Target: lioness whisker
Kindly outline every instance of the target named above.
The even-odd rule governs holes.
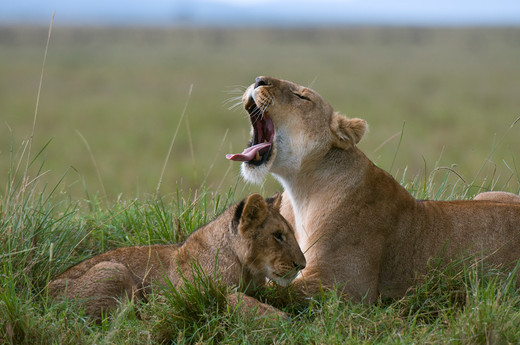
[[[230,97],[223,102],[224,104],[240,102],[239,104],[242,105],[242,96],[233,96],[235,97]]]
[[[242,96],[233,96],[235,97],[230,97],[223,102],[225,104],[233,102],[242,101]]]
[[[227,104],[231,104],[228,106],[228,110],[235,110],[241,107],[242,105],[242,97],[240,96],[236,96],[238,97],[232,97],[228,99],[223,102],[225,105]]]
[[[262,118],[263,112],[262,110],[256,107],[255,108],[251,113],[250,116],[252,120],[251,121],[253,125],[260,119]]]
[[[233,88],[226,91],[227,94],[236,95],[240,95],[240,99],[241,98],[243,93],[244,93],[247,88],[247,86],[239,85],[235,85],[231,87]]]

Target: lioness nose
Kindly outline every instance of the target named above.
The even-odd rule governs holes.
[[[267,77],[258,77],[255,79],[255,83],[254,88],[256,88],[262,86],[267,86],[271,85]]]

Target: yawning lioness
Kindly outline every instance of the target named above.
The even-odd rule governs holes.
[[[374,165],[356,146],[366,132],[366,121],[357,118],[349,119],[339,114],[315,91],[291,82],[267,77],[259,77],[243,94],[243,104],[250,117],[252,128],[251,145],[243,153],[227,155],[228,159],[242,162],[241,170],[244,178],[251,182],[260,183],[268,173],[272,173],[285,188],[282,214],[294,223],[298,242],[305,253],[307,266],[293,284],[307,294],[314,294],[320,286],[327,287],[339,286],[350,298],[374,301],[378,295],[394,297],[404,294],[416,274],[425,272],[429,258],[443,254],[446,258],[470,254],[485,258],[485,262],[513,267],[520,257],[520,204],[488,200],[472,201],[424,201],[414,199],[391,175]]]

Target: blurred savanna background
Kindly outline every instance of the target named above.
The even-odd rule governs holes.
[[[163,167],[167,163],[161,187],[161,194],[173,193],[178,189],[198,188],[203,184],[212,189],[226,189],[237,184],[241,189],[245,185],[239,178],[239,163],[224,160],[225,153],[241,151],[249,141],[249,121],[237,99],[257,75],[268,75],[290,80],[314,88],[338,111],[350,117],[362,117],[368,121],[371,130],[359,145],[374,162],[398,178],[429,174],[437,167],[449,167],[451,175],[460,182],[476,182],[484,188],[507,189],[518,192],[520,124],[514,125],[520,114],[520,29],[515,27],[500,28],[362,27],[246,27],[76,27],[60,25],[57,13],[50,40],[35,125],[33,154],[49,143],[43,153],[45,180],[54,185],[65,174],[60,190],[75,199],[85,197],[86,190],[112,200],[120,195],[129,198],[153,194],[157,188]],[[2,118],[0,129],[0,177],[5,182],[10,168],[23,153],[23,142],[31,136],[48,28],[15,25],[0,27],[0,111]],[[280,188],[272,181],[265,187],[271,192]],[[167,152],[174,138],[171,155]]]
[[[282,189],[272,177],[261,186],[247,185],[239,175],[240,163],[225,160],[226,153],[241,152],[249,142],[250,120],[240,104],[241,93],[261,74],[290,80],[317,90],[335,109],[349,117],[366,118],[371,129],[359,145],[371,160],[394,176],[417,198],[445,200],[468,198],[483,190],[520,191],[520,5],[517,0],[401,1],[371,0],[113,0],[107,1],[23,0],[0,2],[0,344],[191,344],[195,343],[258,344],[396,344],[520,344],[520,297],[512,275],[506,277],[497,269],[487,276],[473,257],[466,268],[464,257],[440,268],[433,259],[430,272],[400,300],[381,300],[370,306],[341,300],[333,293],[281,307],[292,318],[263,324],[245,318],[220,302],[226,290],[204,277],[197,277],[191,290],[159,289],[160,294],[150,294],[148,303],[122,301],[119,309],[98,323],[86,317],[75,301],[51,301],[46,289],[48,282],[69,267],[95,255],[117,247],[179,242],[247,193],[259,192],[267,196]],[[259,294],[265,302],[280,292],[272,285]]]

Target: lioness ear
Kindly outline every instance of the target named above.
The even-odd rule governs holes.
[[[269,205],[274,209],[279,212],[281,207],[282,195],[280,192],[276,192],[274,195],[269,198],[266,199],[267,204]]]
[[[332,117],[331,128],[332,132],[336,137],[336,145],[341,148],[347,148],[356,144],[361,140],[367,130],[367,124],[365,120],[357,118],[349,119],[335,112]]]
[[[248,227],[260,225],[267,217],[268,213],[267,207],[267,203],[261,195],[257,194],[251,194],[247,199],[243,208],[238,227],[239,231],[245,231]]]

